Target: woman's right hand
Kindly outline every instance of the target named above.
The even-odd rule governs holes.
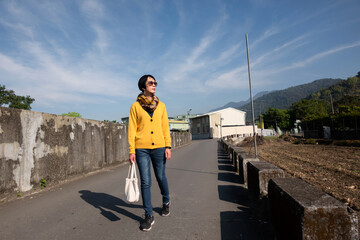
[[[131,154],[129,154],[129,162],[131,163],[135,163],[136,159],[136,155],[133,153]]]

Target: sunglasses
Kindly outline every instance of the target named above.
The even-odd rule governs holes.
[[[154,81],[150,81],[146,83],[148,84],[146,85],[153,86],[157,86],[158,83]]]

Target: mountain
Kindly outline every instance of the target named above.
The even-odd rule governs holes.
[[[255,120],[260,114],[260,112],[264,113],[269,107],[280,109],[286,109],[290,107],[292,103],[299,101],[303,98],[305,98],[323,89],[325,89],[340,82],[345,80],[341,79],[335,79],[328,78],[316,80],[310,83],[300,85],[291,87],[283,90],[274,91],[264,95],[254,100],[254,110]],[[251,113],[251,103],[248,103],[238,108],[239,109],[247,112],[246,117],[247,122],[252,120]]]
[[[343,80],[329,87],[330,88],[323,89],[310,95],[305,99],[310,100],[323,100],[328,102],[332,101],[330,99],[330,93],[332,98],[333,102],[336,102],[341,100],[345,97],[359,97],[360,95],[360,77],[351,77],[346,80]]]
[[[249,99],[245,101],[235,102],[230,102],[225,105],[221,107],[210,110],[209,112],[217,111],[223,109],[230,107],[236,108],[238,109],[244,105],[250,102],[250,97]],[[254,100],[270,92],[268,91],[264,91],[257,93],[253,98]]]

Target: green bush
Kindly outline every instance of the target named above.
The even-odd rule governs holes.
[[[69,112],[67,113],[63,113],[62,116],[67,116],[71,117],[82,118],[82,115],[80,113],[74,112]]]
[[[46,187],[46,183],[47,183],[45,179],[43,177],[40,182],[41,188],[42,189]]]
[[[305,144],[309,144],[313,145],[317,144],[317,140],[315,139],[306,139],[304,143]]]

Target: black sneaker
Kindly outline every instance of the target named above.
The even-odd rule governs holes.
[[[164,216],[168,216],[170,215],[170,211],[169,206],[170,208],[170,202],[166,204],[163,204],[162,210],[161,211],[161,215]]]
[[[143,224],[142,222],[140,227],[142,231],[150,231],[153,224],[155,223],[154,216],[151,216],[146,214],[145,217]]]

